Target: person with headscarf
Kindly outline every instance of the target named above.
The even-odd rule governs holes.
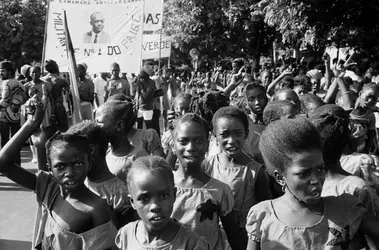
[[[10,136],[14,136],[21,127],[20,121],[21,111],[21,105],[25,102],[26,98],[25,93],[25,88],[20,82],[15,79],[15,70],[11,61],[2,61],[0,64],[0,75],[1,79],[0,100],[0,127],[1,143],[1,147],[4,147],[9,140]],[[21,165],[21,161],[20,152],[15,152],[14,158],[16,164]]]

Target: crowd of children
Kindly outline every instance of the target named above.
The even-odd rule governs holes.
[[[30,98],[28,102],[28,120],[0,151],[0,173],[17,183],[35,192],[41,211],[34,234],[34,249],[210,249],[214,250],[233,249],[379,249],[379,191],[377,121],[379,89],[375,80],[379,70],[378,64],[373,63],[367,70],[367,74],[341,60],[333,62],[326,53],[318,67],[300,64],[295,68],[284,65],[279,73],[267,68],[261,70],[259,74],[249,74],[241,59],[233,60],[233,70],[228,74],[220,70],[202,75],[192,74],[191,78],[175,86],[175,95],[155,97],[171,99],[171,108],[166,102],[166,124],[161,137],[160,132],[153,129],[137,129],[135,125],[139,117],[134,100],[128,96],[127,84],[119,78],[119,65],[112,64],[112,80],[108,84],[105,102],[99,104],[94,115],[94,121],[84,121],[70,127],[66,132],[57,132],[47,140],[45,147],[47,165],[36,174],[23,170],[13,157],[15,152],[19,152],[30,136],[44,130],[52,109],[49,87],[40,78],[40,67],[31,68],[31,81],[25,85]],[[121,82],[122,89],[115,94],[113,85]]]

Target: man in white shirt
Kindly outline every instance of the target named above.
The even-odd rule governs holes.
[[[95,96],[96,94],[95,100],[97,107],[103,104],[104,103],[105,95],[105,88],[107,81],[107,73],[101,73],[93,80],[95,87]]]
[[[105,23],[104,16],[99,12],[95,12],[91,14],[90,19],[90,23],[92,26],[92,30],[84,34],[83,41],[85,43],[92,43],[97,44],[95,43],[104,44],[110,43],[111,40],[109,35],[104,31],[103,32],[104,26],[104,21]]]

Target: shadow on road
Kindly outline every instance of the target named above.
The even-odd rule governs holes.
[[[5,182],[0,182],[0,191],[33,191],[31,190],[27,189],[15,183]],[[1,247],[0,249],[2,249]]]
[[[3,250],[30,250],[32,245],[31,242],[21,241],[10,240],[4,239],[0,239],[0,249]]]

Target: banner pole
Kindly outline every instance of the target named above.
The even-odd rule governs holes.
[[[162,47],[161,49],[162,39],[162,34],[163,26],[164,10],[164,2],[165,1],[161,0],[161,7],[162,13],[161,18],[162,16],[162,21],[160,29],[160,34],[159,49],[159,70],[161,67],[161,53]]]
[[[140,68],[144,67],[143,66],[143,56],[142,58],[143,52],[143,43],[144,31],[145,15],[145,0],[143,0],[143,7],[142,20],[143,18],[142,26],[142,30],[141,45],[142,43],[141,48],[141,57]],[[140,72],[135,72],[138,73]]]
[[[161,52],[162,48],[161,50],[162,36],[162,31],[163,27],[162,26],[160,30],[160,34],[159,49],[159,63],[158,61],[159,70],[161,67]]]
[[[48,0],[47,3],[46,13],[45,17],[45,21],[44,38],[44,42],[43,46],[42,57],[41,65],[42,75],[44,72],[44,66],[46,58],[46,44],[47,36],[48,20],[50,5],[50,0]]]

